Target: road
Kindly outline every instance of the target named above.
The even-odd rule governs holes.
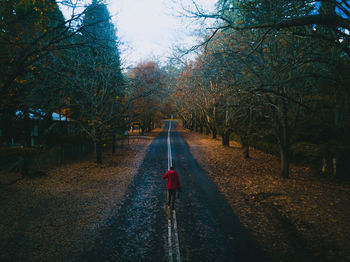
[[[101,233],[101,237],[95,242],[93,246],[82,255],[81,261],[269,261],[265,254],[261,251],[256,243],[241,225],[225,199],[205,172],[198,164],[191,154],[187,145],[180,133],[176,131],[176,122],[167,121],[163,130],[150,146],[137,174],[129,187],[117,216],[111,219]],[[176,203],[176,208],[174,212],[168,210],[166,203],[166,184],[161,177],[172,163],[179,174],[182,186],[182,193]]]

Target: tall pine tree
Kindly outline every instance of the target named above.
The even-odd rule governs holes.
[[[121,128],[122,115],[121,117],[121,100],[123,96],[124,83],[120,65],[120,58],[116,33],[107,8],[105,4],[94,0],[91,5],[87,7],[86,13],[83,20],[83,26],[82,37],[85,41],[84,47],[79,49],[77,58],[78,64],[76,68],[76,73],[78,82],[74,85],[74,98],[75,112],[80,122],[82,127],[95,143],[96,163],[102,163],[102,146],[110,135],[114,137],[116,129]]]

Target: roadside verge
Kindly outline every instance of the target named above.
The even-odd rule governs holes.
[[[350,212],[348,205],[350,201],[350,183],[338,183],[311,176],[308,169],[304,167],[291,166],[291,174],[289,179],[279,178],[279,159],[257,150],[251,149],[251,159],[243,159],[241,148],[239,144],[231,141],[231,148],[221,146],[220,140],[213,140],[207,136],[185,130],[179,125],[178,130],[184,137],[192,153],[204,170],[209,174],[236,214],[241,222],[269,255],[276,261],[350,261],[350,224],[349,220]]]
[[[104,163],[100,165],[94,163],[92,159],[66,164],[46,170],[47,176],[35,178],[25,178],[13,184],[0,189],[0,204],[2,211],[0,215],[0,246],[1,250],[0,261],[71,261],[77,256],[88,246],[93,244],[99,233],[99,229],[112,217],[116,214],[129,184],[133,179],[146,153],[148,146],[152,143],[153,139],[160,130],[155,130],[150,137],[145,138],[132,139],[119,147],[114,155],[104,152]]]

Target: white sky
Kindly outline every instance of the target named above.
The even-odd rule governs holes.
[[[181,6],[189,6],[193,7],[191,0],[109,0],[108,5],[109,12],[113,16],[112,20],[116,27],[118,36],[122,43],[121,48],[121,56],[124,66],[133,66],[142,61],[157,59],[162,62],[166,62],[167,58],[173,54],[172,47],[179,45],[185,45],[189,47],[195,44],[198,38],[196,35],[195,30],[199,28],[199,24],[195,25],[193,20],[183,18],[178,16],[178,11],[182,10]],[[199,5],[209,10],[212,10],[217,0],[195,0]]]
[[[174,47],[185,47],[189,48],[196,44],[198,44],[203,35],[199,31],[209,26],[209,22],[206,20],[207,26],[201,26],[195,20],[179,16],[180,12],[184,12],[184,8],[193,10],[194,6],[192,1],[195,1],[200,8],[209,11],[213,10],[217,0],[105,0],[114,24],[117,31],[117,35],[121,43],[120,47],[122,63],[124,68],[136,66],[139,62],[157,59],[162,63],[167,63],[167,58],[172,56]],[[81,6],[90,4],[92,0],[73,0],[63,1],[61,2],[70,2],[77,3]],[[61,5],[63,12],[67,19],[71,17],[71,10]],[[78,8],[78,12],[84,9]]]

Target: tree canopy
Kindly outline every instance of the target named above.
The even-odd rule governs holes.
[[[186,66],[178,76],[178,82],[176,94],[180,112],[185,124],[189,128],[201,131],[205,128],[215,136],[217,132],[221,134],[224,145],[229,145],[229,136],[241,142],[245,156],[249,157],[249,145],[280,155],[281,161],[281,175],[288,178],[289,162],[308,164],[317,173],[345,175],[349,152],[349,92],[350,80],[345,72],[349,71],[349,13],[350,7],[347,1],[291,1],[286,0],[270,1],[239,1],[219,0],[214,13],[205,13],[196,5],[195,11],[190,12],[189,16],[199,19],[215,19],[216,23],[203,41],[198,58],[192,63]]]

